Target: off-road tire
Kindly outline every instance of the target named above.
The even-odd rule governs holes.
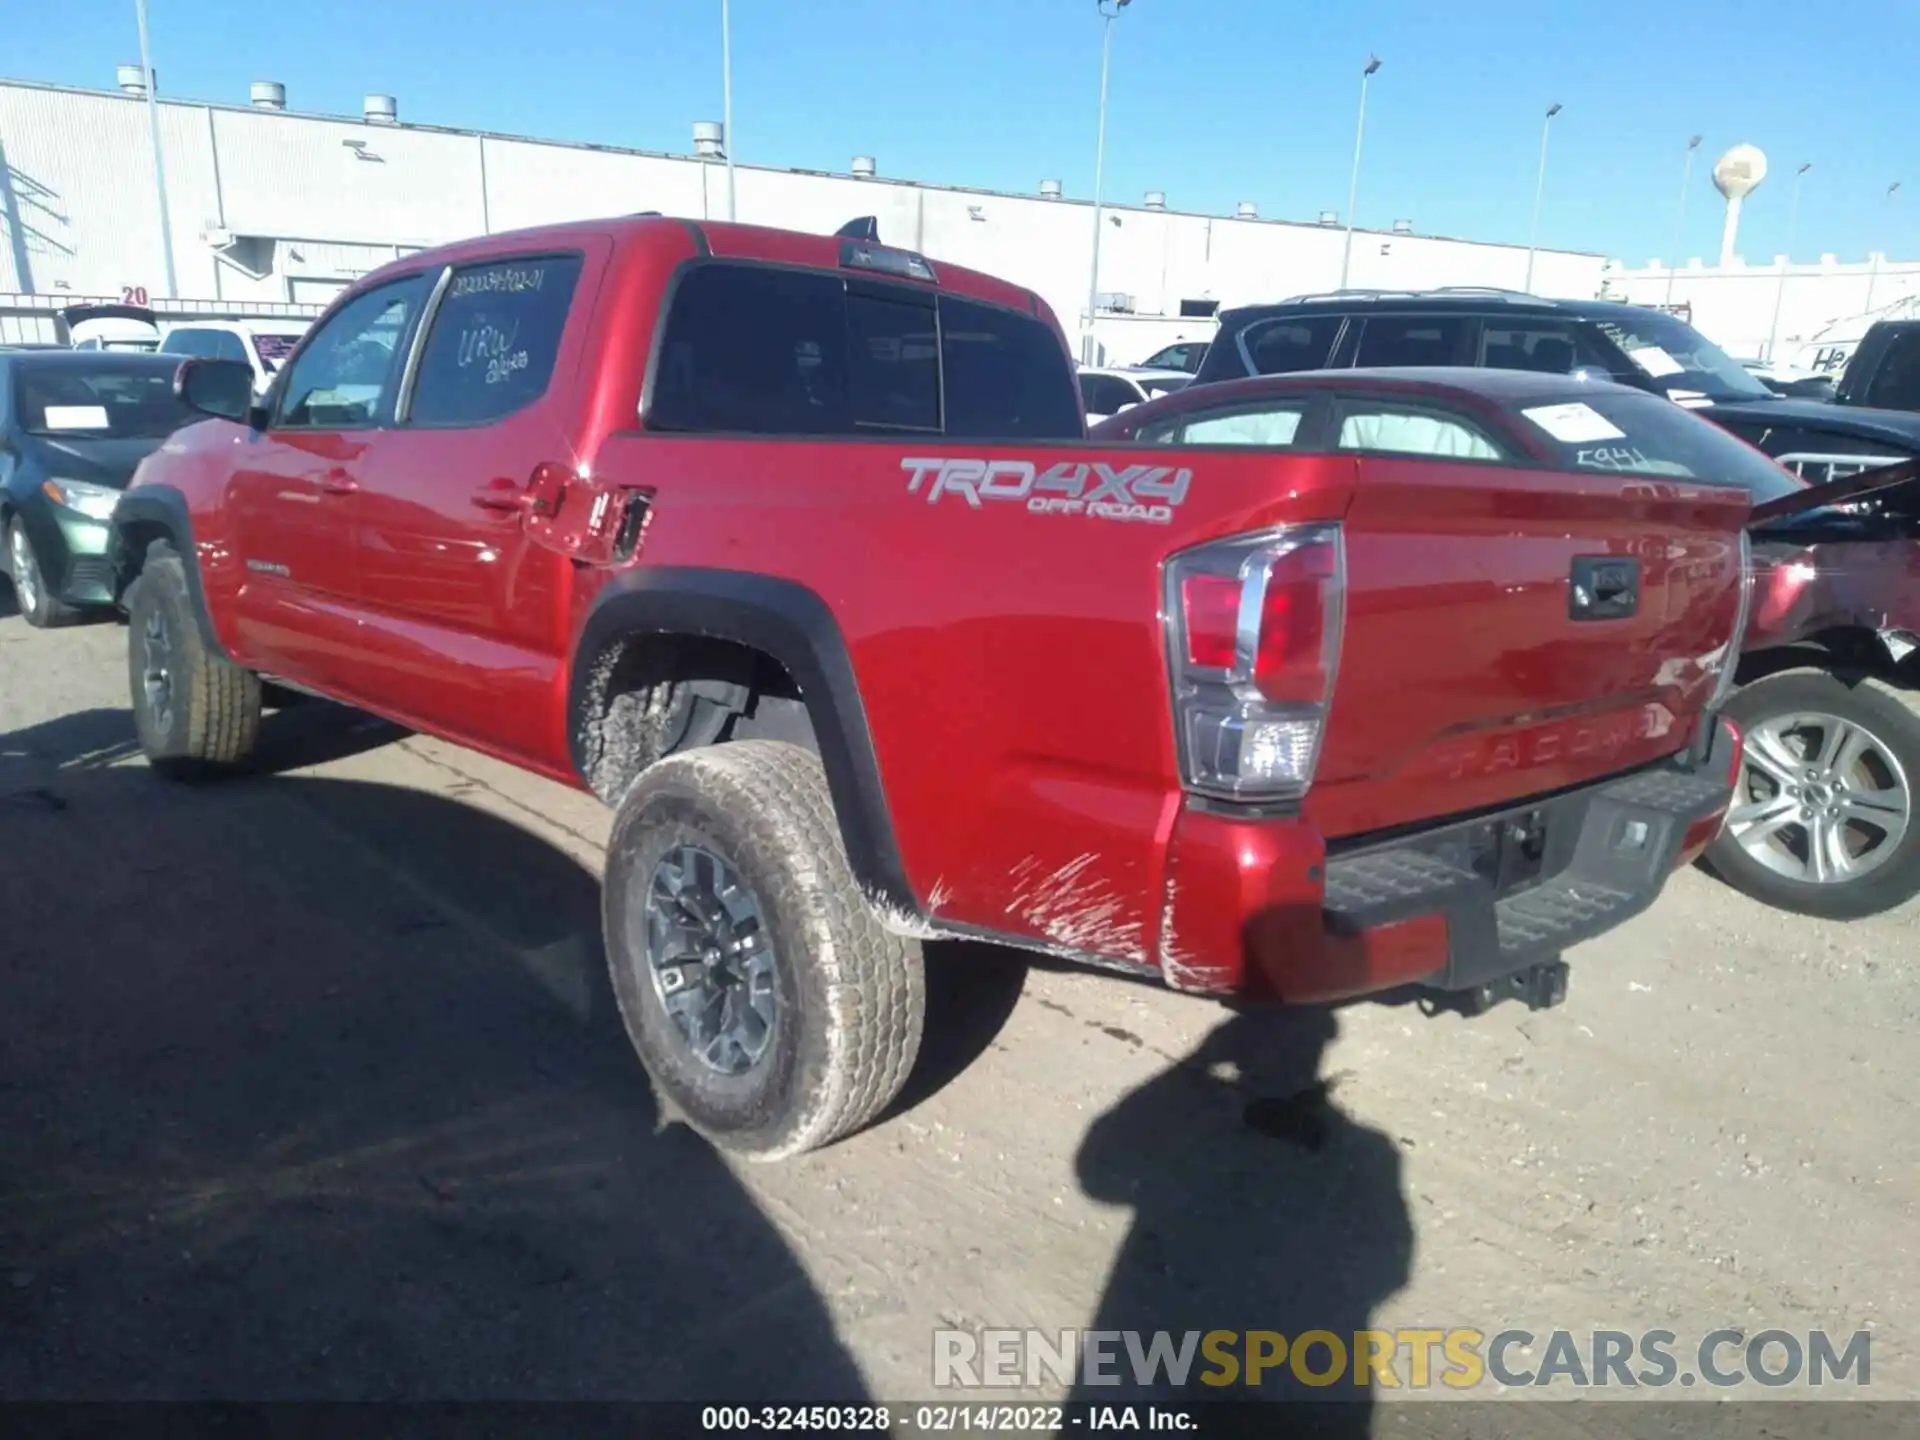
[[[16,607],[30,626],[43,629],[63,627],[78,621],[82,612],[62,601],[50,590],[21,517],[15,516],[0,533],[0,545],[4,545],[8,575],[13,582]],[[16,567],[14,557],[16,544],[24,549],[27,563],[35,569],[30,586],[34,603],[27,604],[13,573]]]
[[[925,1018],[925,975],[920,946],[883,928],[851,872],[821,762],[801,747],[774,741],[741,741],[667,757],[642,772],[619,807],[608,851],[603,900],[605,938],[612,982],[628,1035],[654,1083],[666,1120],[682,1120],[718,1146],[752,1160],[778,1160],[824,1146],[870,1123],[897,1097],[916,1059]],[[726,1075],[702,1063],[674,1026],[653,982],[644,910],[655,867],[672,849],[698,845],[730,866],[754,894],[775,958],[775,1019],[765,1053],[742,1075]]]
[[[1745,733],[1772,718],[1802,712],[1823,713],[1864,726],[1894,755],[1906,773],[1909,788],[1920,786],[1920,717],[1895,687],[1873,677],[1845,678],[1826,670],[1803,668],[1777,673],[1737,690],[1724,709]],[[1795,913],[1840,920],[1864,918],[1897,907],[1920,892],[1920,814],[1910,814],[1907,831],[1892,856],[1876,869],[1856,879],[1822,884],[1780,875],[1750,856],[1728,830],[1723,830],[1703,856],[1704,865],[1723,882],[1765,904]]]
[[[149,547],[143,569],[127,590],[123,601],[128,614],[128,657],[131,704],[139,742],[152,768],[174,779],[204,778],[244,768],[254,753],[262,712],[262,688],[258,676],[208,649],[201,634],[187,582],[184,562],[166,541],[156,541]],[[149,625],[158,619],[168,655],[170,704],[156,712],[145,685]]]

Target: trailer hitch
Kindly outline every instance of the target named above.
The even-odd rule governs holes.
[[[1470,1017],[1481,1015],[1503,1001],[1517,1000],[1533,1011],[1555,1008],[1566,1001],[1571,966],[1557,958],[1463,989],[1432,992],[1420,1002],[1423,1010],[1429,1017],[1448,1012]]]

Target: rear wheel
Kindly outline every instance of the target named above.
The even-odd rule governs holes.
[[[61,601],[49,588],[22,517],[14,516],[6,529],[7,563],[18,609],[29,624],[37,628],[50,628],[71,623],[79,613]]]
[[[154,542],[143,569],[126,592],[130,697],[138,738],[152,767],[176,778],[190,778],[243,767],[253,753],[261,718],[262,695],[259,677],[207,648],[199,629],[181,558],[166,542]]]
[[[608,853],[603,904],[609,965],[625,1026],[667,1109],[718,1145],[749,1158],[772,1161],[823,1146],[871,1122],[897,1096],[915,1060],[924,1021],[925,981],[920,947],[879,924],[847,863],[821,762],[799,746],[769,741],[741,741],[669,757],[645,769],[620,806]]]
[[[1846,920],[1881,913],[1920,893],[1920,818],[1914,815],[1914,784],[1920,780],[1920,718],[1890,686],[1868,678],[1851,685],[1826,671],[1798,670],[1772,676],[1739,690],[1725,708],[1745,735],[1744,758],[1727,824],[1706,854],[1708,867],[1734,887],[1772,906],[1805,914]]]

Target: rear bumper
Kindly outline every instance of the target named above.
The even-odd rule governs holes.
[[[1717,833],[1729,803],[1740,740],[1723,720],[1704,751],[1626,776],[1503,810],[1326,853],[1319,839],[1300,821],[1244,820],[1188,809],[1175,828],[1171,889],[1162,938],[1163,971],[1176,988],[1258,994],[1293,1002],[1329,1001],[1410,985],[1465,991],[1525,970],[1621,923],[1651,905],[1674,870],[1694,860]]]

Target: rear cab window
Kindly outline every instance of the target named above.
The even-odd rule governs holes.
[[[1599,472],[1733,484],[1746,488],[1756,504],[1800,492],[1805,486],[1778,464],[1719,427],[1660,397],[1645,394],[1593,393],[1579,398],[1550,402],[1531,400],[1509,407],[1521,425],[1561,469],[1576,472]]]
[[[1034,317],[942,292],[813,270],[727,261],[698,264],[682,273],[669,306],[643,407],[647,425],[656,430],[813,436],[937,433],[959,438],[1079,439],[1084,434],[1078,385],[1070,359],[1052,330]]]

